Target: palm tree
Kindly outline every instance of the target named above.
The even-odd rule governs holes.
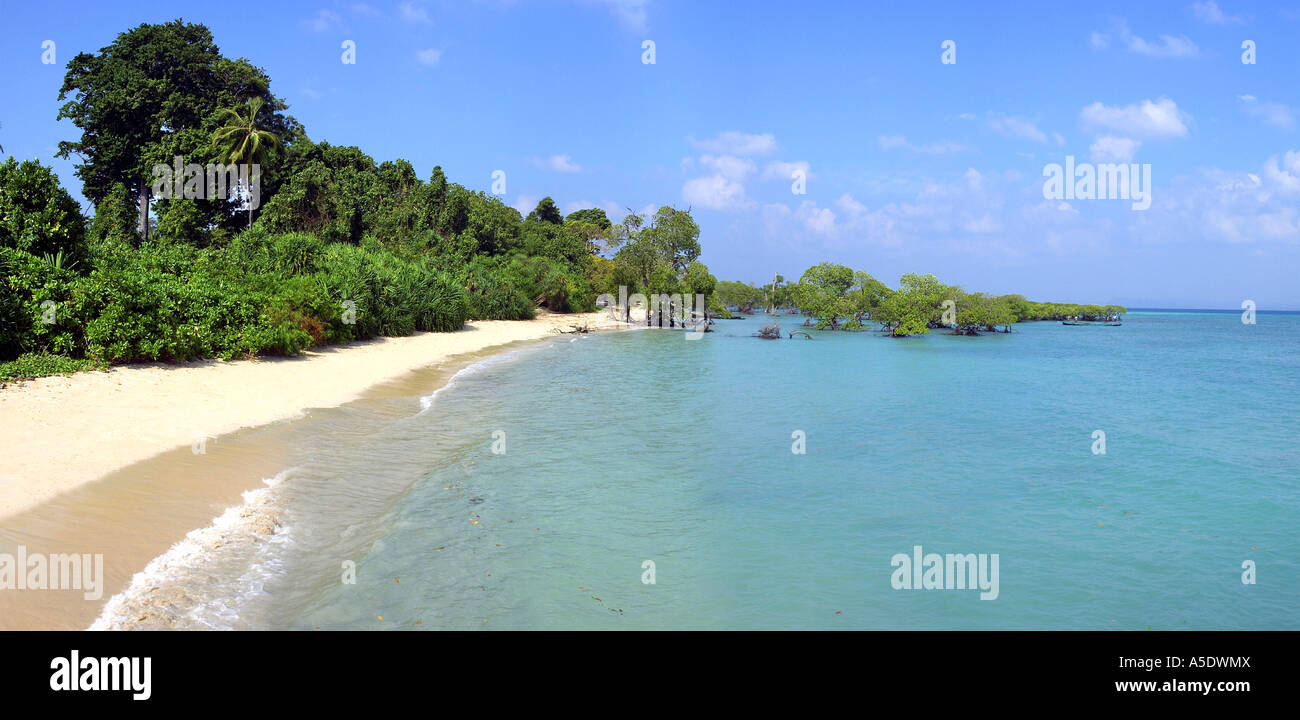
[[[225,161],[229,163],[260,163],[265,160],[268,150],[278,144],[278,139],[272,132],[257,128],[257,117],[264,104],[264,100],[258,96],[246,101],[247,117],[242,116],[233,109],[223,109],[218,116],[218,121],[225,124],[213,132],[212,144],[220,150]],[[249,227],[252,223],[253,208],[250,195],[248,201]],[[248,176],[251,185],[252,171]]]

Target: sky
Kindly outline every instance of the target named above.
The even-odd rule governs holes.
[[[491,193],[496,170],[505,173],[504,201],[526,212],[548,195],[564,210],[601,206],[613,220],[666,205],[691,209],[701,228],[702,259],[718,278],[762,283],[778,273],[791,280],[821,260],[850,265],[895,286],[904,272],[930,273],[973,292],[1018,293],[1039,301],[1121,303],[1131,307],[1237,308],[1250,299],[1262,310],[1300,307],[1300,2],[817,2],[666,0],[385,0],[258,3],[255,16],[214,3],[68,2],[0,3],[0,144],[8,154],[49,164],[85,207],[72,161],[53,158],[58,142],[80,136],[69,121],[56,121],[64,66],[77,52],[96,52],[132,26],[181,18],[209,26],[222,53],[260,65],[313,140],[359,147],[378,161],[405,158],[424,179],[440,164],[451,181]],[[1060,198],[1044,191],[1047,167],[1073,164],[1149,164],[1150,207],[1122,199]],[[344,63],[344,42],[355,43],[355,63]],[[51,40],[55,63],[44,64]]]

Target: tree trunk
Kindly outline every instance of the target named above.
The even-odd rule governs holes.
[[[148,219],[149,197],[149,189],[148,185],[142,183],[138,193],[139,219],[139,233],[142,243],[148,241]]]

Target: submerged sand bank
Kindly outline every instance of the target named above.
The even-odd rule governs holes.
[[[308,408],[336,406],[357,398],[366,388],[455,356],[513,342],[543,338],[585,323],[594,330],[627,327],[602,312],[579,315],[543,315],[533,321],[479,321],[455,333],[420,333],[409,337],[385,338],[319,349],[291,358],[136,365],[12,384],[0,391],[0,521],[146,458],[238,430],[293,417]]]

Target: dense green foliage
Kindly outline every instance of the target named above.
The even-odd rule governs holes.
[[[26,353],[13,360],[0,363],[0,381],[22,378],[32,378],[71,373],[98,368],[101,366],[90,359],[74,359],[56,355],[36,353]]]
[[[17,162],[11,157],[0,166],[0,248],[13,248],[40,257],[62,253],[67,264],[84,260],[86,224],[78,204],[60,184],[57,177],[47,168],[35,161]]]
[[[312,141],[270,90],[270,77],[246,61],[222,57],[207,28],[178,21],[130,29],[97,53],[80,53],[68,65],[58,111],[82,132],[78,140],[60,143],[60,155],[79,158],[76,172],[95,208],[89,222],[50,170],[34,162],[0,164],[0,360],[9,376],[56,372],[105,363],[298,353],[311,346],[385,335],[457,330],[469,319],[528,319],[538,307],[557,312],[593,311],[598,293],[617,292],[617,279],[635,277],[659,292],[712,291],[715,280],[699,262],[698,228],[687,212],[663,208],[648,228],[634,215],[635,229],[618,231],[601,209],[582,209],[563,217],[552,198],[544,198],[526,218],[498,198],[449,182],[439,166],[423,182],[405,159],[378,163],[359,149]],[[195,197],[155,197],[155,164],[172,165],[176,155],[187,164],[254,161],[262,166],[258,207],[242,192]],[[630,244],[635,250],[618,260],[606,256]],[[142,233],[141,208],[150,213]]]
[[[1019,295],[992,296],[981,293],[969,293],[957,286],[945,285],[931,275],[908,274],[901,277],[898,290],[893,290],[867,273],[829,262],[823,262],[806,270],[799,282],[785,285],[779,275],[770,283],[761,286],[725,281],[719,282],[717,294],[725,304],[746,312],[761,311],[764,306],[797,309],[808,317],[807,324],[822,329],[859,330],[877,323],[882,331],[897,337],[925,334],[936,328],[950,328],[954,333],[970,335],[999,330],[1009,333],[1011,325],[1021,321],[1078,319],[1095,320],[1124,314],[1127,309],[1117,305],[1090,305],[1032,302]]]
[[[698,259],[701,252],[699,241],[700,230],[690,213],[668,206],[660,207],[650,218],[631,212],[622,221],[608,230],[607,247],[618,248],[609,264],[595,262],[595,290],[617,297],[620,287],[626,287],[628,293],[640,293],[646,296],[680,296],[693,313],[698,311],[697,296],[704,296],[707,312],[713,315],[727,315],[715,292],[718,281]]]
[[[218,129],[224,111],[238,108],[254,97],[262,101],[258,126],[282,137],[292,137],[298,129],[296,121],[279,113],[288,106],[270,93],[270,77],[244,60],[222,57],[207,27],[178,20],[162,24],[144,24],[120,34],[113,43],[96,53],[80,53],[70,61],[59,95],[59,119],[67,118],[83,132],[78,140],[59,143],[59,156],[82,158],[75,171],[83,183],[83,192],[96,206],[121,187],[138,209],[150,199],[154,164],[171,164],[177,154],[199,165],[216,160],[222,151],[212,145],[212,134]],[[230,230],[238,227],[239,203],[234,201],[160,200],[154,208],[160,227],[174,212],[183,215],[170,223],[205,228],[215,226]],[[269,171],[262,178],[263,193],[273,192],[279,181],[274,168],[280,164],[278,154],[265,159]]]

